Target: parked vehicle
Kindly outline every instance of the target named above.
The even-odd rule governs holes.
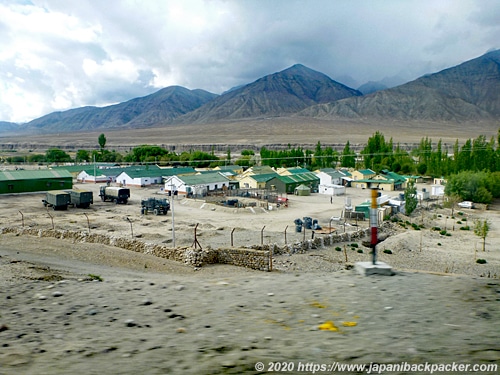
[[[161,214],[166,215],[170,208],[170,204],[168,200],[164,198],[163,199],[155,198],[150,198],[141,200],[141,214],[146,214],[151,211],[155,215],[159,215]]]
[[[128,200],[130,197],[130,189],[127,188],[117,187],[101,186],[99,195],[102,201],[109,201],[114,202],[117,204],[127,204]]]
[[[474,208],[474,203],[470,201],[464,201],[459,203],[458,202],[458,206],[462,208],[465,208],[470,209]]]
[[[92,191],[80,190],[72,190],[68,191],[71,197],[71,204],[73,207],[84,208],[89,208],[91,203],[92,205],[93,203],[93,195]]]
[[[66,210],[68,206],[71,202],[71,197],[69,193],[65,191],[47,191],[45,199],[42,199],[42,202],[45,207],[51,207],[55,210]]]

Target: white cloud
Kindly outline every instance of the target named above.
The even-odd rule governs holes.
[[[200,88],[217,93],[299,63],[322,72],[333,78],[348,76],[359,83],[397,75],[410,79],[454,65],[478,56],[492,48],[499,48],[500,32],[500,7],[495,0],[461,0],[458,7],[456,0],[335,0],[252,0],[163,0],[94,0],[78,1],[56,0],[0,0],[0,88],[0,121],[26,121],[53,111],[88,105],[103,105],[146,95],[162,87],[180,85],[191,89]]]

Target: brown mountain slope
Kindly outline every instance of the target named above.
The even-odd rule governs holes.
[[[381,118],[407,120],[453,121],[458,122],[483,119],[488,120],[500,117],[500,50],[497,50],[449,69],[433,74],[424,76],[416,80],[400,86],[361,97],[355,97],[308,108],[300,112],[300,116],[310,116],[320,118],[334,118],[338,117],[359,118]]]
[[[320,103],[326,103],[353,96],[358,96],[362,93],[336,82],[325,75],[301,65],[297,64],[283,71],[263,77],[254,82],[221,95],[193,112],[179,118],[175,122],[186,123],[203,123],[251,118],[285,116],[299,111],[309,106]]]

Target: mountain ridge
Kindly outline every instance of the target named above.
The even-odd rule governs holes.
[[[296,64],[284,70],[264,76],[248,84],[235,87],[219,95],[198,89],[192,90],[179,86],[169,86],[149,95],[105,107],[82,107],[48,114],[24,124],[0,122],[0,134],[9,133],[32,134],[99,131],[118,129],[135,129],[187,124],[226,123],[255,119],[299,117],[323,120],[346,119],[416,121],[442,122],[444,127],[448,123],[462,123],[467,121],[496,120],[500,119],[500,50],[493,50],[477,58],[432,74],[428,74],[401,85],[366,94],[335,81],[326,75],[300,64]]]
[[[391,118],[401,120],[417,120],[450,121],[461,122],[467,120],[500,118],[500,50],[487,53],[480,57],[463,63],[455,67],[445,69],[436,73],[425,75],[415,80],[396,87],[374,92],[359,98],[350,98],[327,104],[308,108],[300,113],[301,116],[310,116],[326,119],[331,119],[337,117],[360,118],[368,117],[381,118]]]

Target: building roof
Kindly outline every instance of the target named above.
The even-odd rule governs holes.
[[[163,169],[160,168],[155,165],[148,165],[144,166],[140,165],[138,166],[134,166],[123,168],[118,175],[124,173],[126,173],[130,178],[153,177],[161,177],[163,173]]]
[[[402,176],[395,172],[392,172],[387,170],[383,170],[381,173],[381,176],[385,177],[386,179],[390,179],[394,180],[395,183],[404,183],[406,180],[406,178]]]
[[[358,170],[358,172],[364,175],[372,175],[376,174],[373,170],[369,169],[360,169],[362,170]]]
[[[278,174],[274,172],[274,173],[263,174],[259,174],[248,176],[250,178],[258,182],[266,182],[276,177],[280,177],[279,176]]]
[[[316,173],[310,172],[306,173],[302,173],[289,175],[280,176],[282,175],[273,176],[273,178],[276,178],[286,184],[306,183],[315,182],[319,182],[319,178]]]
[[[168,168],[161,168],[163,177],[167,177],[176,175],[180,175],[193,174],[198,172],[193,168],[191,167],[170,167]]]
[[[212,183],[218,183],[229,182],[229,179],[222,174],[218,172],[213,172],[211,173],[205,173],[201,174],[191,175],[175,176],[179,179],[183,181],[185,185],[204,185]]]
[[[244,169],[242,167],[238,165],[226,165],[222,166],[219,166],[213,169],[216,170],[217,170],[229,172],[233,172]]]
[[[276,173],[271,166],[263,165],[261,166],[254,166],[250,168],[246,171],[247,173],[260,174],[265,174]]]
[[[338,178],[347,177],[348,175],[342,171],[333,169],[323,170],[323,169],[319,171],[322,172],[328,175],[333,178]]]
[[[55,166],[51,167],[51,169],[56,170],[66,169],[67,170],[71,173],[78,173],[84,170],[87,170],[94,169],[94,163],[84,163],[86,164],[67,165],[59,166]],[[114,163],[95,163],[96,170],[97,169],[104,169],[115,168],[115,170],[119,170],[119,165],[118,165]]]
[[[312,172],[310,170],[305,168],[299,167],[290,167],[292,168],[287,168],[288,172],[290,172],[292,174],[308,173]]]
[[[49,179],[60,178],[72,178],[71,173],[64,169],[57,170],[47,169],[41,170],[14,170],[10,171],[8,170],[4,171],[0,171],[0,181],[30,180],[39,179],[44,179],[51,178]]]

